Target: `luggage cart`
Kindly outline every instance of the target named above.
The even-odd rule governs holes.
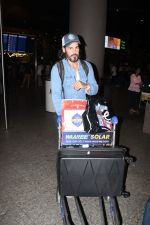
[[[128,165],[134,160],[128,153],[127,149],[122,147],[115,147],[116,132],[116,128],[118,121],[117,117],[113,117],[112,120],[113,125],[112,134],[112,140],[111,145],[107,146],[103,145],[94,145],[85,147],[85,145],[82,146],[79,141],[79,145],[73,145],[64,146],[62,143],[62,135],[61,126],[59,123],[58,134],[59,132],[58,145],[57,170],[57,181],[58,179],[57,195],[56,199],[59,204],[61,217],[64,225],[73,225],[75,224],[72,218],[68,200],[68,196],[72,196],[74,199],[78,214],[82,225],[88,225],[89,223],[83,206],[80,197],[98,197],[99,201],[100,223],[98,224],[104,225],[108,225],[108,213],[106,209],[106,201],[109,206],[109,214],[113,225],[121,225],[121,215],[118,204],[117,200],[117,196],[129,197],[130,193],[125,190],[125,182],[127,174]]]
[[[141,93],[140,98],[139,109],[140,107],[141,109],[143,104],[145,107],[145,103],[150,101],[150,80],[148,80],[148,79],[149,75],[143,83],[141,89]]]

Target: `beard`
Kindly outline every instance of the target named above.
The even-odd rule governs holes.
[[[75,54],[74,54],[68,57],[68,59],[69,61],[73,62],[77,62],[79,58],[79,55]]]

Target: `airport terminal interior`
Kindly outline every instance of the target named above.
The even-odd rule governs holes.
[[[46,111],[45,86],[38,87],[33,84],[30,88],[24,87],[25,88],[17,87],[15,91],[8,93],[7,102],[7,130],[5,121],[3,108],[1,103],[0,146],[0,225],[59,225],[63,224],[60,214],[60,205],[56,200],[57,184],[56,161],[58,150],[58,132],[56,126],[56,121],[55,112]],[[126,198],[122,196],[117,197],[118,204],[122,219],[122,225],[142,225],[143,215],[145,205],[150,195],[150,181],[149,177],[150,171],[150,153],[149,149],[150,143],[150,134],[143,131],[144,120],[145,116],[145,104],[141,103],[140,114],[135,116],[128,114],[127,103],[127,89],[120,87],[114,87],[108,84],[103,88],[104,92],[104,96],[107,100],[113,111],[114,115],[118,115],[119,123],[117,130],[117,141],[116,145],[124,146],[128,148],[131,155],[136,159],[128,168],[126,180],[126,190],[130,192],[130,197]],[[97,197],[82,197],[81,200],[84,206],[89,224],[96,225],[101,224],[99,205]],[[76,223],[80,224],[73,197],[68,199],[71,208],[73,219]]]

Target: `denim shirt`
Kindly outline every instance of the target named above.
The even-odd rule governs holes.
[[[67,59],[63,59],[64,70],[64,74],[63,89],[62,87],[62,83],[58,70],[56,63],[52,68],[51,73],[51,83],[52,99],[54,108],[57,114],[57,115],[61,115],[61,103],[62,99],[86,99],[86,94],[90,95],[94,95],[97,94],[98,90],[98,85],[95,79],[93,69],[90,63],[86,61],[87,65],[88,65],[89,71],[88,75],[87,76],[80,62],[80,60],[78,61],[79,63],[78,71],[80,79],[81,82],[87,83],[90,85],[90,89],[86,92],[86,90],[85,89],[75,90],[73,87],[74,82],[75,84],[75,71],[68,62]]]

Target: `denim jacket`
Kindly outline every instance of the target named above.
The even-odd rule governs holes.
[[[52,68],[51,73],[51,83],[52,99],[55,111],[56,111],[57,115],[61,115],[61,102],[63,98],[66,99],[86,99],[86,94],[90,95],[94,95],[97,94],[98,90],[98,85],[95,79],[93,69],[90,63],[86,61],[89,69],[89,72],[87,76],[79,60],[79,66],[78,70],[80,78],[80,81],[89,83],[90,87],[90,88],[86,93],[86,90],[85,89],[75,90],[73,87],[73,85],[75,81],[75,71],[68,62],[67,59],[63,59],[64,70],[64,74],[63,89],[62,87],[62,83],[58,70],[56,63]]]

